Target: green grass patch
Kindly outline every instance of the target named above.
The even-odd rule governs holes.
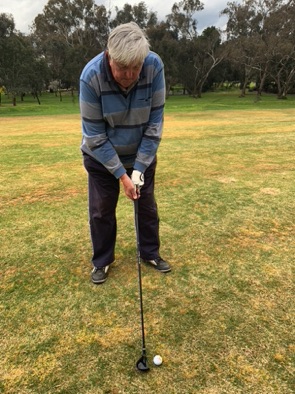
[[[43,92],[39,97],[40,103],[32,95],[28,94],[24,96],[23,101],[18,95],[16,101],[16,106],[13,106],[12,101],[12,96],[2,95],[0,109],[0,117],[5,116],[38,116],[47,115],[52,116],[52,115],[75,114],[79,113],[79,102],[77,92],[72,93],[71,91],[63,91],[59,96],[59,94]]]
[[[201,98],[196,98],[180,95],[170,96],[167,101],[166,108],[166,113],[174,113],[172,112],[183,113],[201,111],[203,112],[212,110],[215,111],[242,110],[258,110],[263,109],[265,110],[295,108],[295,96],[290,94],[286,100],[279,100],[275,94],[264,94],[258,99],[256,92],[250,92],[244,97],[240,97],[240,91],[234,90],[235,91],[219,92],[204,92]]]
[[[250,92],[244,97],[240,97],[240,92],[237,90],[225,91],[203,93],[202,98],[197,99],[189,96],[179,95],[170,96],[167,100],[166,107],[166,113],[193,113],[200,111],[205,111],[252,110],[295,109],[295,96],[290,94],[286,100],[279,100],[275,94],[263,94],[258,101],[256,92]],[[17,106],[12,106],[12,98],[2,94],[2,98],[0,108],[0,117],[5,116],[32,116],[72,114],[79,114],[79,101],[77,92],[73,93],[69,91],[62,91],[61,96],[45,92],[40,96],[40,106],[34,97],[30,95],[26,95],[23,101],[17,96]]]
[[[1,249],[0,316],[0,393],[117,394],[122,393],[221,394],[290,394],[294,392],[294,301],[295,209],[294,108],[251,108],[227,110],[215,110],[216,103],[207,101],[207,110],[188,109],[189,98],[172,98],[168,100],[163,138],[159,151],[156,193],[161,221],[162,256],[172,264],[173,272],[163,275],[146,266],[142,267],[147,350],[151,371],[144,376],[135,370],[135,364],[140,355],[141,343],[135,240],[132,203],[121,193],[117,210],[118,226],[116,260],[104,285],[95,287],[90,281],[91,244],[89,239],[87,205],[87,177],[83,168],[79,146],[81,137],[79,115],[9,116],[2,118],[0,172],[1,213],[0,218]],[[161,367],[152,366],[152,356],[161,354],[164,361]]]

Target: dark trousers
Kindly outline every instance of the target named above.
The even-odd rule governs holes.
[[[119,181],[101,164],[89,156],[84,154],[84,166],[88,173],[89,222],[93,252],[92,262],[95,267],[102,267],[111,264],[115,258],[115,249],[117,229],[116,214],[116,208],[118,200],[120,188]],[[138,201],[138,210],[140,253],[141,257],[146,260],[153,259],[159,257],[159,249],[160,245],[159,234],[159,219],[157,210],[157,206],[154,195],[154,181],[156,165],[156,159],[146,170],[144,176],[144,185],[141,190],[141,195]],[[126,172],[131,176],[132,168]]]

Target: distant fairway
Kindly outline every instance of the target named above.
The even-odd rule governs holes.
[[[140,393],[171,394],[290,394],[294,392],[295,334],[294,330],[295,182],[295,134],[293,101],[279,102],[269,98],[255,104],[253,98],[241,102],[235,96],[209,95],[198,101],[189,98],[171,97],[167,102],[163,140],[159,149],[156,193],[161,221],[162,256],[172,264],[173,273],[162,275],[146,266],[142,267],[147,350],[151,371],[144,376],[135,370],[135,362],[140,357],[141,343],[133,209],[132,203],[121,193],[117,211],[118,229],[116,259],[106,284],[95,287],[89,279],[91,250],[88,228],[87,201],[87,177],[83,167],[79,148],[81,137],[78,103],[63,102],[65,115],[60,115],[51,107],[40,116],[29,116],[28,107],[20,105],[14,114],[6,102],[0,110],[1,154],[0,158],[1,238],[0,347],[0,393],[31,394],[136,394]],[[152,359],[155,354],[161,354],[164,361],[162,367],[153,367]]]

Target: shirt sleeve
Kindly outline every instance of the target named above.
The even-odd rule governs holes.
[[[133,168],[139,171],[144,172],[149,165],[151,164],[155,157],[162,137],[164,112],[165,98],[165,82],[164,67],[162,62],[159,58],[152,82],[152,87],[151,108],[149,120],[144,132],[141,142],[139,146],[135,163]]]
[[[101,97],[99,92],[91,86],[91,82],[87,82],[81,79],[80,82],[80,110],[82,122],[82,128],[83,144],[95,159],[106,167],[116,178],[120,178],[126,171],[119,158],[113,146],[108,138],[106,130],[106,124],[102,114],[101,101]]]

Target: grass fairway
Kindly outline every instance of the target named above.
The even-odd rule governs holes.
[[[141,342],[133,206],[122,193],[118,207],[118,233],[116,259],[106,283],[96,287],[89,282],[91,248],[89,239],[87,209],[87,181],[80,154],[80,120],[78,114],[47,116],[2,116],[0,134],[2,148],[0,162],[1,223],[0,342],[0,394],[136,394],[140,393],[171,394],[290,394],[294,392],[295,334],[294,330],[295,182],[295,147],[294,109],[288,104],[229,110],[208,101],[206,110],[194,109],[188,100],[179,106],[177,97],[167,101],[164,135],[160,148],[156,191],[161,221],[162,256],[171,262],[173,271],[165,276],[143,265],[142,269],[147,350],[151,370],[147,375],[135,371],[135,364],[141,353]],[[160,353],[164,361],[161,367],[152,366],[152,356]]]

